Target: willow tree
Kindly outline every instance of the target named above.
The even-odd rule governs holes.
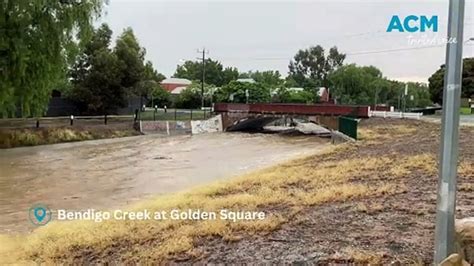
[[[39,116],[43,114],[47,106],[51,92],[59,82],[65,78],[68,61],[80,43],[89,37],[92,30],[94,19],[100,16],[103,6],[107,0],[1,0],[0,5],[0,117],[13,116],[18,112],[23,116]]]

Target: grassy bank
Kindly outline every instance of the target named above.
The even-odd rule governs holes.
[[[110,128],[102,126],[98,126],[96,127],[83,128],[79,127],[57,127],[33,129],[29,128],[17,129],[0,129],[0,148],[9,148],[25,146],[30,146],[68,142],[88,140],[121,137],[137,135],[139,134],[136,130],[130,129],[117,129],[112,127]]]
[[[461,107],[461,114],[466,115],[471,115],[471,108],[467,107]]]
[[[176,209],[197,209],[209,211],[218,211],[224,208],[234,210],[265,211],[267,219],[263,220],[233,222],[222,220],[200,221],[108,221],[100,223],[86,222],[54,222],[29,234],[16,237],[0,236],[0,263],[19,262],[71,263],[126,262],[156,263],[185,261],[211,263],[260,262],[266,258],[274,262],[294,262],[297,255],[303,254],[318,263],[338,262],[388,263],[396,259],[404,263],[431,262],[436,178],[436,140],[439,136],[437,125],[411,121],[375,119],[365,123],[362,129],[360,142],[336,146],[314,155],[298,159],[223,182],[216,183],[186,192],[163,196],[128,207],[127,209],[156,211]],[[469,139],[474,131],[461,133],[461,153],[459,205],[463,208],[461,214],[470,214],[474,212],[471,202],[465,200],[474,189],[473,145]]]

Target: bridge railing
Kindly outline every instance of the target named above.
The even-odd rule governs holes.
[[[340,115],[358,117],[369,117],[369,106],[342,105],[324,104],[315,104],[311,105],[305,104],[294,104],[268,103],[246,104],[224,103],[216,103],[214,106],[214,112],[242,112],[249,113],[272,114],[285,114],[308,115],[334,115],[338,116]]]

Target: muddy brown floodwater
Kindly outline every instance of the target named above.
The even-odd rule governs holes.
[[[184,190],[216,180],[229,177],[274,164],[299,156],[316,152],[326,145],[329,141],[312,136],[288,136],[261,134],[229,133],[203,135],[163,137],[155,135],[39,146],[0,150],[0,233],[12,233],[29,231],[34,228],[28,219],[28,208],[37,203],[45,204],[51,209],[61,209],[78,210],[92,208],[97,210],[117,207],[155,195]]]

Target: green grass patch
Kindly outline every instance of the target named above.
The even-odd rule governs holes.
[[[467,107],[461,107],[461,114],[466,115],[471,115],[471,108]]]

